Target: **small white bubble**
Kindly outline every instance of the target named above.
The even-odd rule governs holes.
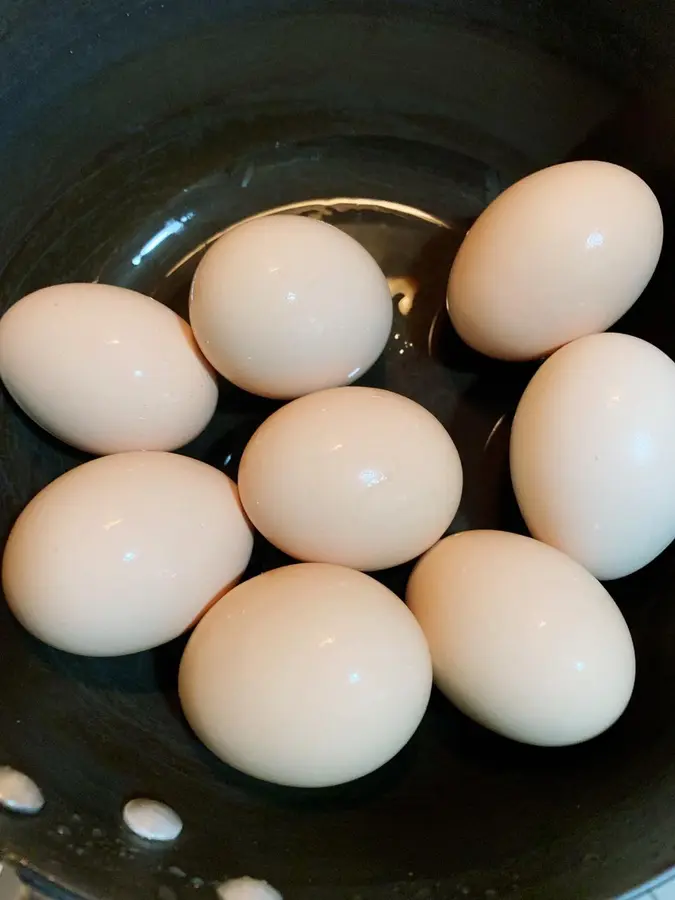
[[[41,810],[45,802],[43,794],[35,782],[26,775],[8,766],[1,766],[0,771],[0,805],[15,812],[34,814]]]
[[[220,900],[283,900],[282,895],[270,885],[266,882],[247,877],[240,878],[228,881],[217,887],[217,893]]]
[[[150,841],[171,841],[176,839],[182,831],[182,820],[174,810],[162,803],[144,798],[137,798],[128,802],[123,809],[123,819],[128,828],[138,836]]]

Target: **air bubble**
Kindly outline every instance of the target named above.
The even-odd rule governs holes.
[[[181,819],[175,811],[165,804],[153,800],[142,798],[137,798],[128,802],[123,809],[123,819],[127,827],[138,836],[147,840],[156,841],[173,841],[180,835],[183,825]]]
[[[33,780],[23,773],[8,766],[1,766],[0,771],[0,805],[11,811],[28,814],[36,814],[43,808],[45,801],[42,792]]]
[[[217,893],[220,900],[283,900],[282,895],[270,885],[266,882],[247,877],[240,878],[228,881],[217,887]]]

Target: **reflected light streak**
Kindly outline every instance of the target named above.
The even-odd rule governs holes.
[[[162,229],[146,242],[137,255],[132,258],[132,264],[137,267],[142,263],[143,259],[150,254],[170,236],[180,232],[184,229],[185,223],[191,220],[195,216],[195,212],[189,212],[177,219],[171,219],[166,222]]]

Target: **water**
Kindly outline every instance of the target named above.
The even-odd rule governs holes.
[[[128,145],[85,173],[53,203],[4,270],[1,289],[6,303],[51,282],[100,280],[149,293],[185,316],[190,278],[203,251],[219,233],[244,218],[279,209],[324,218],[354,237],[376,258],[388,280],[394,306],[394,327],[382,358],[362,382],[394,390],[422,403],[449,429],[463,458],[467,486],[455,527],[506,527],[510,513],[506,459],[508,419],[530,371],[481,359],[463,346],[452,332],[444,307],[448,271],[467,226],[501,185],[501,175],[478,162],[410,141],[341,138],[293,145],[273,142],[235,161],[225,161],[221,144],[186,150],[188,138],[174,134],[180,152],[168,141],[155,153]],[[166,772],[167,798],[186,814],[185,848],[205,845],[194,862],[187,858],[185,868],[209,880],[242,864],[238,841],[267,859],[271,838],[288,818],[285,795],[267,805],[266,785],[245,786],[245,791],[261,791],[273,823],[271,832],[261,817],[243,832],[236,816],[223,816],[206,831],[187,820],[190,804],[216,796],[229,806],[228,783],[233,776],[206,768],[194,739],[176,721],[174,687],[177,656],[171,648],[131,660],[84,661],[43,651],[44,661],[34,665],[32,649],[16,642],[5,663],[11,671],[27,672],[20,695],[4,697],[12,721],[33,701],[55,716],[39,725],[48,732],[54,758],[72,755],[71,734],[59,726],[58,705],[41,702],[44,692],[72,697],[75,683],[78,703],[67,703],[73,734],[87,734],[87,777],[92,784],[105,783],[105,792],[88,801],[87,820],[100,825],[94,809],[127,794],[131,765],[135,782],[155,791],[159,772]],[[353,848],[343,849],[354,871],[344,876],[357,885],[370,881],[369,863],[360,855],[364,834],[390,820],[411,854],[392,865],[391,880],[403,880],[409,870],[422,878],[438,874],[434,847],[415,840],[414,812],[429,769],[424,765],[401,796],[402,815],[385,816],[364,798],[380,796],[379,784],[394,785],[414,757],[405,755],[388,769],[344,790],[341,809],[355,806]],[[234,477],[242,449],[253,430],[277,405],[221,383],[220,403],[211,425],[184,452],[220,467]],[[14,410],[12,414],[11,482],[4,501],[8,522],[41,486],[81,460],[81,455],[42,436]],[[303,848],[323,827],[326,847],[333,841],[332,820],[292,814],[294,841]],[[286,561],[274,549],[259,541],[249,575]],[[271,880],[283,886],[294,865],[290,854],[278,854]],[[401,594],[409,570],[405,566],[379,576]],[[326,882],[324,857],[314,854],[306,878]],[[79,864],[101,853],[102,828],[91,829],[96,843]],[[158,876],[141,874],[145,851],[138,855],[139,881],[159,887]],[[125,722],[116,747],[106,722]],[[195,891],[187,879],[175,880],[175,894]],[[17,728],[17,744],[34,741],[29,732]],[[113,867],[129,868],[115,847]],[[434,769],[442,783],[448,771],[445,764]],[[182,780],[171,778],[174,769],[189,774]],[[256,874],[255,857],[244,869]]]

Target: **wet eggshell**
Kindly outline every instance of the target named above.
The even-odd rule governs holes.
[[[370,368],[384,349],[392,325],[393,307],[387,281],[374,259],[359,243],[332,225],[303,216],[277,215],[251,219],[227,231],[208,250],[195,273],[190,300],[190,321],[202,351],[224,378],[254,394],[285,399],[352,382]]]
[[[486,727],[514,740],[542,746],[561,746],[585,741],[606,730],[624,711],[633,690],[636,662],[631,637],[621,612],[603,586],[580,565],[553,548],[524,536],[494,531],[469,531],[446,538],[426,554],[414,570],[407,588],[407,601],[429,641],[436,684],[460,710]]]
[[[365,574],[341,567],[322,564],[300,564],[273,570],[239,585],[209,611],[190,638],[180,666],[179,693],[185,715],[197,735],[222,760],[248,774],[275,783],[304,787],[330,786],[356,779],[383,765],[405,745],[415,731],[428,704],[431,687],[431,663],[426,641],[412,614],[392,592]]]
[[[519,403],[512,427],[510,455],[513,486],[522,514],[532,535],[570,555],[600,579],[614,579],[636,571],[658,556],[675,536],[675,363],[656,347],[636,337],[615,333],[584,337],[557,351],[535,374]]]
[[[69,444],[96,455],[135,450],[173,450],[188,443],[206,427],[215,410],[218,394],[214,373],[202,355],[186,322],[158,301],[133,291],[105,284],[60,284],[31,293],[12,306],[0,320],[0,377],[17,404],[44,429]]]
[[[453,325],[466,344],[489,356],[509,360],[536,359],[583,335],[604,331],[628,310],[643,291],[657,264],[663,240],[663,223],[658,201],[646,183],[631,171],[607,162],[587,160],[559,164],[535,173],[514,184],[493,201],[472,226],[460,248],[452,268],[448,288],[448,309]]]
[[[242,575],[252,552],[252,531],[240,505],[236,486],[226,475],[205,464],[183,456],[160,452],[134,452],[103,457],[71,470],[46,487],[27,506],[10,532],[3,559],[2,576],[6,599],[15,616],[34,635],[57,648],[78,654],[95,656],[124,655],[156,646],[181,634]]]
[[[394,566],[418,556],[439,539],[449,527],[458,508],[462,489],[462,470],[457,450],[447,431],[433,415],[414,401],[391,392],[365,387],[343,387],[309,395],[284,406],[267,419],[251,439],[243,455],[238,474],[242,503],[253,524],[269,541],[292,557],[305,561],[326,562],[372,571]]]

